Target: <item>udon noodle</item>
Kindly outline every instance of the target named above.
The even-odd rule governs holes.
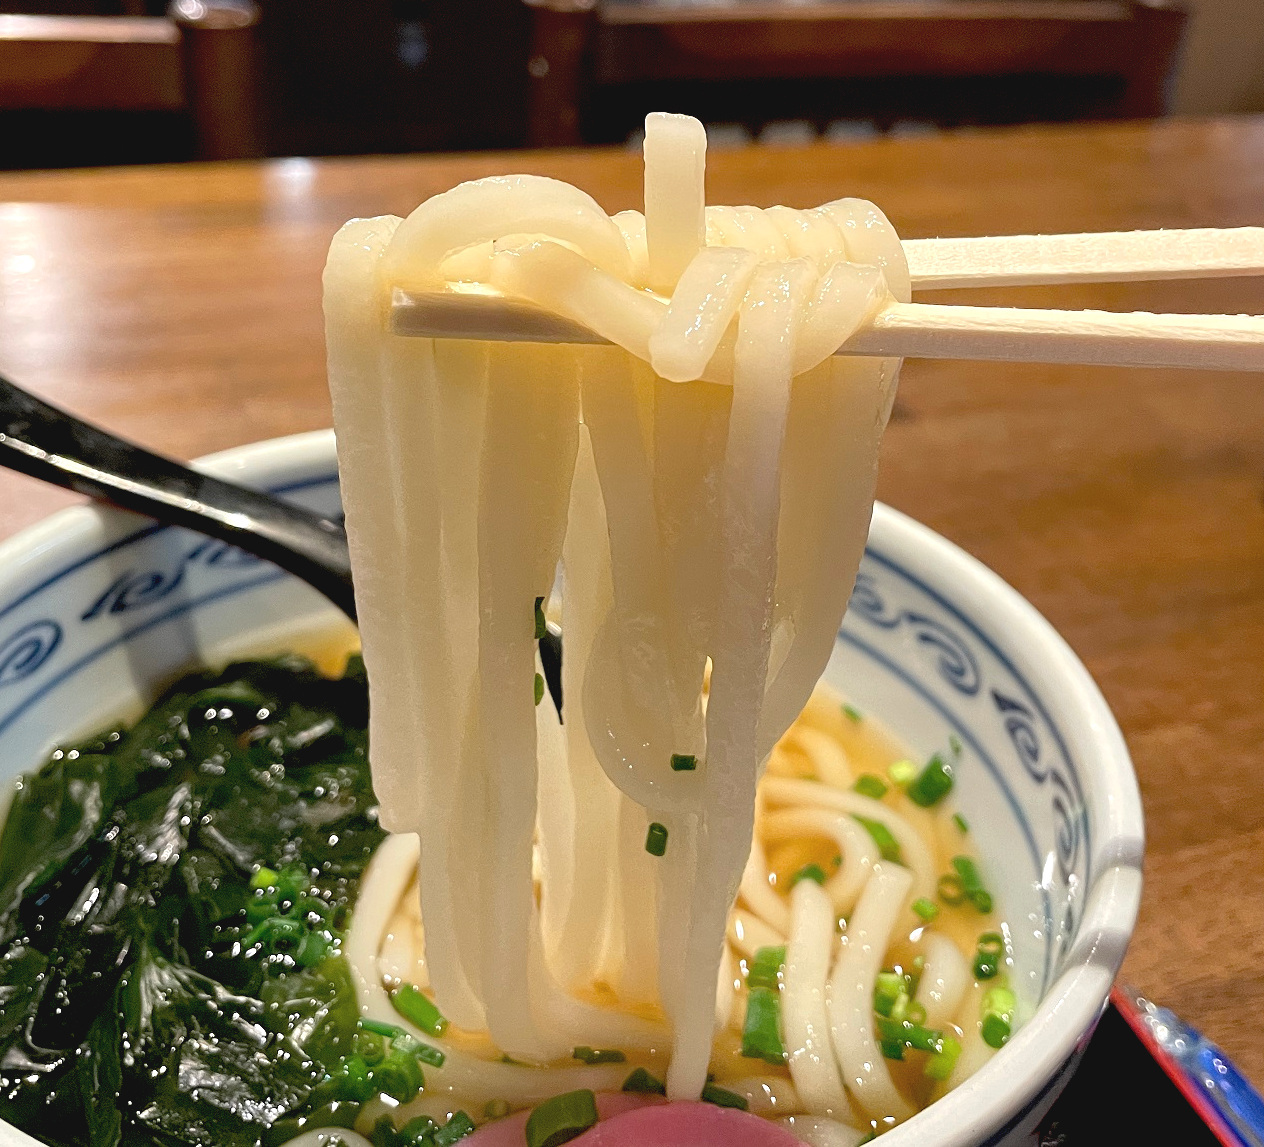
[[[346,945],[365,1014],[398,1021],[388,986],[424,987],[445,1017],[444,1061],[418,1107],[491,1103],[523,1106],[568,1089],[619,1090],[633,1062],[663,1073],[669,1098],[694,1099],[717,1080],[762,1111],[813,1116],[799,1131],[826,1141],[831,1126],[882,1127],[909,1117],[933,1088],[881,1054],[874,1016],[875,985],[892,958],[924,961],[907,983],[926,1022],[952,1023],[975,980],[958,945],[909,909],[935,900],[944,868],[936,817],[860,791],[838,703],[817,700],[796,725],[831,652],[867,534],[879,440],[893,401],[899,362],[832,355],[884,299],[910,297],[900,240],[876,206],[846,198],[810,211],[703,206],[703,128],[688,117],[650,116],[645,142],[645,211],[609,216],[581,190],[533,175],[481,180],[429,199],[408,217],[353,220],[334,239],[325,278],[329,371],[371,706],[371,766],[389,839],[375,860]],[[496,291],[584,325],[613,346],[429,340],[392,333],[392,291]],[[733,1052],[756,993],[746,985],[761,953],[785,946],[784,968],[775,972],[783,1059],[767,1064]],[[563,722],[544,696],[536,645],[547,608],[560,613],[565,633]],[[825,850],[787,895],[786,856]],[[988,1049],[969,1038],[945,1087]],[[577,1064],[573,1052],[617,1048],[624,1061]]]

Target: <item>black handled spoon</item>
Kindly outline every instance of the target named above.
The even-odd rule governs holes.
[[[0,375],[0,465],[167,523],[190,528],[271,562],[315,588],[354,621],[356,612],[346,533],[341,523],[261,492],[206,475],[115,436],[42,401]],[[561,710],[561,636],[551,629],[540,644],[545,679],[560,714]]]

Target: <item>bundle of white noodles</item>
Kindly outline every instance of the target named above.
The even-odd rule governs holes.
[[[728,916],[748,861],[761,764],[807,700],[832,648],[867,534],[879,439],[893,399],[898,361],[832,357],[832,353],[887,297],[908,300],[909,280],[897,235],[872,204],[846,199],[812,210],[703,207],[704,130],[688,117],[650,116],[645,143],[645,212],[609,216],[579,189],[533,175],[481,180],[429,199],[408,217],[351,221],[334,240],[324,281],[329,371],[365,661],[371,686],[371,764],[386,828],[419,836],[425,971],[442,1012],[459,1028],[486,1031],[500,1052],[537,1064],[568,1056],[574,1045],[671,1048],[668,1093],[695,1098],[706,1081]],[[437,291],[452,283],[479,283],[584,324],[614,347],[436,341],[392,335],[388,315],[392,288]],[[822,903],[855,902],[855,927],[890,931],[914,876],[892,866],[871,879],[854,821],[833,817],[849,859],[826,890],[803,883],[783,926],[814,977],[825,964]],[[562,564],[565,725],[547,702],[535,705],[534,603],[552,592]],[[539,1097],[519,1066],[478,1062],[484,1094],[517,1103]],[[542,1095],[576,1086],[618,1086],[622,1068],[589,1067],[552,1075]],[[386,900],[370,884],[357,916],[382,936]],[[453,1051],[439,1076],[448,1087],[475,1062]],[[670,1035],[633,1013],[657,1002],[670,1021]],[[667,827],[665,855],[646,853],[648,823]],[[791,797],[776,830],[796,832]],[[787,1024],[813,1023],[787,1004]],[[839,966],[861,984],[870,970]]]

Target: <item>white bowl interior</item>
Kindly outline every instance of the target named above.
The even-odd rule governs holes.
[[[966,1084],[883,1139],[889,1143],[981,1144],[1012,1140],[1051,1101],[1102,1007],[1132,929],[1140,893],[1141,809],[1135,779],[1119,730],[1087,672],[1056,633],[1021,597],[977,562],[912,520],[879,505],[855,593],[825,677],[865,712],[878,716],[919,757],[961,742],[957,795],[1010,926],[1014,983],[1032,1014],[1010,1044]],[[0,780],[37,766],[53,746],[137,713],[183,669],[311,643],[341,626],[341,616],[317,594],[264,562],[194,534],[116,511],[84,508],[64,512],[0,547]],[[202,461],[208,472],[277,492],[327,514],[339,509],[333,434],[320,432],[231,451]],[[0,1123],[0,1144],[33,1142]]]

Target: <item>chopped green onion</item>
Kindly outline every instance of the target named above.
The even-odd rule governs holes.
[[[736,1093],[708,1082],[702,1090],[700,1098],[704,1102],[710,1103],[717,1106],[737,1109],[744,1111],[748,1110],[749,1106],[747,1099]]]
[[[435,1133],[441,1130],[439,1126],[433,1119],[423,1115],[409,1120],[397,1133],[397,1141],[398,1147],[430,1147],[434,1140]]]
[[[506,1117],[510,1112],[511,1108],[509,1103],[502,1099],[494,1099],[487,1102],[484,1106],[483,1112],[485,1119],[491,1121]]]
[[[952,818],[953,822],[961,833],[965,834],[969,832],[969,828],[968,823],[961,813],[955,813]]]
[[[626,1061],[626,1056],[622,1051],[610,1049],[597,1049],[587,1046],[578,1046],[573,1049],[572,1058],[588,1064],[622,1063]]]
[[[984,997],[982,1009],[982,1026],[981,1033],[988,1046],[999,1049],[1007,1042],[1011,1035],[1017,1002],[1015,994],[1009,989],[1002,987],[996,987],[989,990]]]
[[[809,879],[823,886],[827,878],[823,869],[817,863],[810,863],[805,865],[792,875],[790,882],[791,889],[802,880]]]
[[[843,714],[854,723],[859,723],[863,721],[863,716],[859,710],[850,704],[845,703],[841,706]]]
[[[645,846],[645,850],[653,856],[660,857],[664,855],[667,847],[668,837],[668,829],[659,822],[652,822],[648,828]]]
[[[665,1084],[652,1075],[643,1067],[637,1067],[627,1078],[620,1089],[625,1092],[666,1095]]]
[[[780,972],[786,958],[786,948],[783,944],[775,946],[767,946],[757,949],[755,956],[749,967],[747,978],[748,987],[775,989],[780,986]]]
[[[906,994],[905,977],[897,972],[878,972],[875,983],[874,996],[874,1010],[880,1015],[889,1017],[897,1006],[900,997]]]
[[[919,985],[920,979],[924,969],[925,959],[923,955],[918,955],[913,958],[910,972],[906,973],[906,980],[910,994],[915,994]]]
[[[962,1048],[960,1042],[952,1036],[945,1036],[942,1041],[941,1049],[929,1057],[923,1069],[925,1076],[936,1081],[946,1080],[952,1073],[960,1056]]]
[[[998,974],[1004,951],[1004,940],[999,932],[986,932],[979,937],[973,964],[974,975],[979,979],[992,979]]]
[[[924,1025],[927,1018],[926,1008],[919,1002],[912,1000],[904,1011],[903,1019],[915,1025]]]
[[[377,1091],[403,1103],[408,1102],[420,1092],[424,1085],[424,1076],[416,1057],[405,1052],[396,1051],[389,1055],[383,1062],[372,1069],[371,1076],[372,1084]]]
[[[275,887],[279,878],[278,872],[268,867],[261,867],[254,875],[250,882],[250,888],[257,891]]]
[[[448,1021],[441,1014],[435,1004],[412,984],[404,984],[390,992],[391,1001],[397,1012],[407,1020],[430,1035],[437,1036],[441,1035],[448,1025]]]
[[[693,754],[682,754],[672,753],[670,760],[670,765],[673,771],[694,771],[697,767],[697,757]]]
[[[888,1039],[880,1036],[878,1040],[879,1047],[884,1058],[889,1060],[900,1061],[904,1059],[905,1044],[899,1039]]]
[[[741,1053],[743,1057],[759,1059],[774,1065],[784,1065],[786,1054],[780,1035],[780,1018],[779,995],[777,988],[753,987],[748,994],[746,1013],[742,1034]]]
[[[336,1066],[332,1071],[328,1083],[337,1099],[353,1101],[362,1103],[373,1097],[375,1093],[372,1082],[370,1067],[365,1058],[357,1054],[340,1058]]]
[[[527,1147],[556,1147],[575,1138],[597,1122],[598,1117],[594,1093],[590,1090],[578,1090],[555,1096],[538,1105],[531,1113],[525,1125],[525,1135]]]
[[[918,897],[911,905],[912,910],[919,918],[928,923],[934,920],[940,911],[938,906],[927,897]]]
[[[374,1147],[396,1147],[398,1134],[391,1119],[388,1115],[381,1115],[375,1123],[369,1137]]]
[[[396,1038],[408,1034],[398,1025],[362,1017],[358,1022],[360,1027],[365,1031],[380,1035],[392,1040]]]
[[[950,873],[940,876],[937,885],[937,894],[942,901],[950,906],[957,906],[963,903],[966,897],[961,881],[956,874]]]
[[[907,795],[913,802],[921,807],[927,808],[934,805],[950,792],[953,786],[953,774],[952,767],[946,763],[939,754],[935,754],[920,773],[907,787]]]
[[[418,1046],[413,1051],[417,1058],[423,1062],[435,1067],[442,1067],[447,1059],[444,1052],[438,1048],[418,1042]]]
[[[536,597],[534,605],[534,640],[541,640],[547,636],[547,624],[543,608],[544,597]]]
[[[992,912],[993,902],[991,894],[986,890],[977,866],[971,858],[959,855],[954,857],[951,862],[959,878],[964,895],[982,915]]]
[[[543,698],[545,690],[545,681],[543,676],[537,672],[534,676],[534,702],[537,707],[540,704]]]
[[[449,1147],[475,1130],[474,1122],[466,1112],[459,1110],[452,1114],[447,1124],[433,1134],[433,1141],[436,1147]]]
[[[882,859],[898,864],[902,863],[901,852],[898,843],[888,827],[883,822],[853,814],[853,818],[865,828],[879,848]]]
[[[954,755],[959,757],[962,753],[963,749],[962,743],[959,737],[955,733],[949,735],[949,745],[951,750]]]
[[[943,1034],[941,1030],[927,1028],[906,1019],[902,1022],[879,1016],[875,1020],[875,1028],[883,1042],[898,1041],[905,1047],[914,1050],[938,1053],[942,1047]]]
[[[872,799],[881,799],[888,790],[888,785],[880,778],[872,774],[862,774],[857,780],[853,786],[854,791]]]
[[[887,770],[888,776],[893,784],[899,787],[907,786],[917,777],[918,771],[917,767],[911,760],[900,760],[891,764]]]
[[[386,1046],[383,1040],[376,1034],[360,1029],[355,1032],[352,1039],[352,1046],[355,1053],[361,1057],[371,1066],[381,1061],[386,1053]]]

